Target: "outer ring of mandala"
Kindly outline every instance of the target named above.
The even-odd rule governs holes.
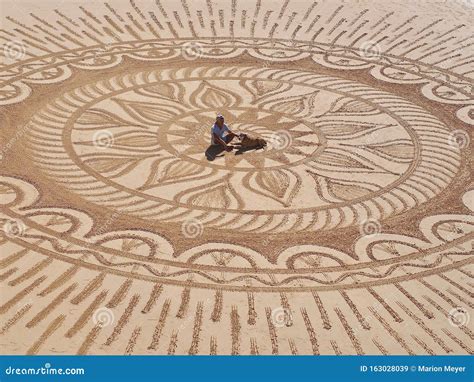
[[[120,231],[89,237],[87,231],[92,225],[92,220],[84,213],[69,209],[33,208],[29,207],[38,196],[36,189],[25,182],[10,178],[4,178],[1,183],[13,191],[3,204],[11,211],[7,213],[13,219],[21,218],[26,226],[25,233],[19,237],[15,237],[10,240],[26,248],[34,247],[36,251],[52,258],[77,265],[76,255],[79,247],[94,255],[91,259],[83,259],[80,263],[85,268],[148,281],[162,282],[166,284],[239,291],[253,290],[261,292],[282,291],[305,291],[359,288],[368,285],[381,285],[407,279],[407,272],[397,273],[398,267],[407,267],[418,272],[408,274],[410,278],[433,274],[441,270],[453,269],[471,262],[471,258],[461,258],[453,262],[443,255],[443,251],[457,245],[461,245],[473,235],[472,230],[474,218],[463,215],[443,215],[427,217],[422,224],[427,233],[426,241],[398,235],[379,235],[375,237],[362,237],[356,242],[359,258],[326,247],[312,246],[290,247],[279,254],[277,267],[267,268],[270,264],[263,256],[249,248],[219,243],[209,243],[204,252],[200,245],[180,254],[181,263],[175,263],[173,253],[160,253],[160,257],[146,257],[118,251],[106,245],[107,241],[115,240]],[[73,245],[70,256],[67,246],[62,248],[61,241],[65,239],[64,235],[36,222],[34,216],[49,215],[68,216],[79,218],[84,224],[80,231],[72,226],[68,233],[67,242]],[[244,257],[243,248],[250,257],[251,262],[247,268],[224,267],[201,264],[198,260],[208,252],[215,250]],[[317,253],[324,257],[338,259],[339,266],[324,266],[316,268],[294,268],[295,262],[300,257]],[[411,250],[390,258],[379,258],[375,252],[376,246],[391,241]],[[467,236],[457,235],[446,240],[442,233],[443,225],[452,223],[461,224]],[[277,281],[270,281],[258,277],[262,271],[279,278],[286,277]],[[37,245],[36,229],[48,238],[44,245]],[[154,233],[158,246],[168,245],[168,250],[172,250],[168,243]],[[463,201],[469,209],[473,208],[469,196],[471,191],[465,194]],[[155,267],[160,264],[173,267],[168,271],[162,271]],[[235,278],[228,280],[221,280],[219,275],[223,272]],[[139,261],[111,261],[116,256]],[[199,279],[194,281],[179,276],[193,275]],[[49,247],[49,241],[56,243],[52,252]],[[249,285],[247,280],[252,280],[260,285]],[[137,232],[144,238],[151,233]],[[346,283],[356,276],[359,281]],[[123,268],[127,264],[126,268],[135,267],[134,272]],[[265,269],[262,262],[266,263]]]
[[[214,38],[186,39],[161,39],[159,43],[154,40],[145,40],[77,49],[52,58],[48,54],[39,59],[41,66],[49,59],[46,70],[55,69],[56,73],[47,72],[45,79],[48,83],[62,81],[72,75],[69,65],[82,69],[91,70],[114,67],[122,62],[122,56],[128,56],[139,60],[160,61],[178,57],[183,46],[190,42],[197,42],[203,46],[202,58],[222,59],[228,57],[234,57],[246,52],[259,59],[267,59],[277,62],[293,61],[310,56],[316,63],[333,68],[346,70],[371,68],[370,73],[375,77],[392,83],[426,83],[421,92],[426,97],[442,103],[464,105],[455,113],[459,119],[468,124],[474,124],[472,117],[473,107],[469,90],[472,86],[469,78],[438,67],[434,68],[426,64],[403,57],[383,53],[377,61],[365,58],[357,48],[296,40],[258,38],[259,42],[255,43],[255,39],[240,38],[229,41],[225,37]],[[36,69],[34,63],[37,58],[22,61],[21,75],[4,81],[4,91],[5,97],[0,104],[10,104],[22,101],[30,95],[31,91],[27,83],[42,83],[43,69]],[[262,52],[266,50],[274,51],[277,47],[289,52],[297,52],[290,56],[267,55]],[[454,95],[450,97],[437,92],[439,87],[449,87]],[[216,42],[223,53],[213,54]],[[32,63],[30,72],[23,73],[30,68],[22,64],[25,63]],[[403,73],[403,77],[395,76],[394,72]],[[9,70],[17,66],[13,64],[4,69]],[[445,82],[445,76],[452,81]],[[155,54],[162,50],[164,54]],[[127,44],[131,49],[126,49]]]

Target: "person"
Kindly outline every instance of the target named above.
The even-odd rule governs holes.
[[[216,118],[216,121],[212,127],[211,132],[211,145],[216,146],[221,146],[225,150],[229,152],[233,150],[234,146],[228,144],[233,140],[234,137],[238,137],[238,134],[232,132],[229,128],[224,122],[224,116],[219,113]]]

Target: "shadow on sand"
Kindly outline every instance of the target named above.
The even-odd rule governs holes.
[[[223,157],[225,151],[223,147],[219,145],[211,145],[205,150],[205,155],[208,161],[213,161],[218,157]],[[248,151],[258,150],[258,148],[252,147],[245,147],[233,146],[236,150],[234,155],[240,155]]]
[[[208,161],[213,161],[219,156],[224,156],[223,152],[225,151],[223,147],[219,145],[211,145],[206,149],[205,154]]]
[[[219,145],[211,145],[205,150],[205,155],[208,161],[213,161],[218,157],[223,157],[225,151],[223,147]],[[238,146],[234,146],[235,150],[236,148],[235,155],[240,155],[247,151],[260,150],[260,148],[250,147],[241,147],[237,145]]]

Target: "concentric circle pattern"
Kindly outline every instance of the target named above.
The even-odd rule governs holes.
[[[274,221],[290,220],[279,231],[327,229],[337,223],[343,226],[359,223],[368,216],[384,218],[422,203],[443,191],[455,175],[460,163],[460,149],[449,145],[449,127],[421,108],[393,95],[352,82],[308,72],[269,69],[206,67],[186,68],[115,77],[74,90],[49,104],[35,116],[27,133],[35,162],[47,173],[87,199],[118,209],[133,205],[129,211],[141,217],[163,221],[189,218],[192,214],[208,226],[240,230],[243,220],[265,215],[269,222],[246,225],[244,229],[260,232],[273,231]],[[210,161],[203,155],[210,142],[210,127],[217,107],[233,122],[233,128],[269,140],[270,144],[266,150],[225,156],[223,160]],[[90,188],[104,189],[112,197],[103,202],[102,194],[90,193]],[[110,136],[113,141],[97,144],[99,134]],[[45,156],[45,149],[52,146],[57,141],[57,149]],[[281,142],[276,138],[279,133],[289,142]],[[314,224],[323,219],[328,216],[324,225]],[[175,207],[176,213],[170,213],[170,207]],[[163,206],[168,207],[163,215]]]
[[[169,1],[66,5],[52,1],[33,14],[25,2],[2,21],[9,37],[0,69],[0,104],[2,108],[0,202],[1,243],[1,321],[2,347],[6,353],[51,354],[469,354],[473,335],[466,318],[472,308],[472,268],[474,241],[472,162],[473,89],[470,35],[466,27],[474,12],[465,2],[351,1],[330,2],[194,1]],[[217,112],[223,114],[231,130],[267,141],[262,149],[236,148],[228,153],[211,145],[211,129]],[[448,312],[463,312],[461,319]]]

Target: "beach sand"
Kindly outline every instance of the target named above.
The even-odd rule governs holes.
[[[472,354],[474,191],[472,179],[473,73],[473,1],[295,1],[189,1],[5,1],[1,1],[0,119],[0,235],[0,352],[9,354]],[[217,113],[223,114],[230,129],[267,140],[266,149],[216,153],[209,161],[210,130]]]

